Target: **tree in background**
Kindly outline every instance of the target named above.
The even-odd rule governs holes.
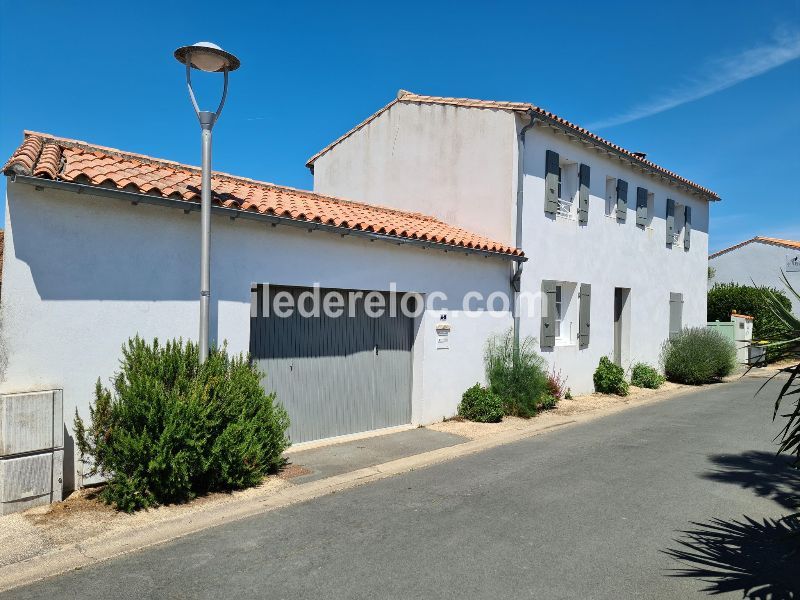
[[[783,291],[763,286],[750,286],[733,283],[717,283],[708,291],[707,308],[707,321],[729,321],[732,312],[748,315],[754,318],[753,340],[769,339],[783,326],[783,322],[773,309],[773,304],[790,312],[792,307],[791,301]]]

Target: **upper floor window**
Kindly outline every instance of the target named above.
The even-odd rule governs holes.
[[[576,213],[575,198],[578,191],[578,163],[567,159],[561,158],[558,170],[558,206],[557,215],[564,218],[575,219]]]
[[[606,199],[605,214],[610,217],[615,216],[616,212],[617,190],[617,179],[613,177],[606,177],[605,198]]]

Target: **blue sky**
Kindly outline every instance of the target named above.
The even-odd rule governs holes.
[[[0,23],[0,154],[4,161],[21,141],[23,129],[32,129],[193,164],[199,161],[199,129],[185,92],[182,69],[171,55],[176,46],[209,39],[238,54],[244,66],[232,76],[228,105],[215,131],[214,169],[307,189],[313,183],[304,163],[309,156],[393,98],[399,88],[425,94],[533,102],[594,131],[720,193],[724,200],[712,206],[711,251],[757,235],[800,238],[800,1],[631,3],[617,2],[559,4],[480,2],[327,3],[147,2],[126,3],[42,1],[27,3],[0,0],[4,16]],[[200,96],[214,98],[217,90],[204,80]]]

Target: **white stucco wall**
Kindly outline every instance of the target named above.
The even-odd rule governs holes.
[[[622,360],[626,369],[640,360],[657,366],[662,342],[668,337],[670,292],[683,293],[683,326],[703,326],[706,321],[708,226],[708,203],[632,168],[628,165],[573,142],[549,129],[538,126],[527,132],[524,179],[523,248],[530,259],[524,268],[523,289],[536,296],[544,279],[591,284],[591,333],[588,347],[580,350],[576,344],[542,351],[549,363],[569,376],[568,386],[579,393],[593,390],[592,375],[601,357],[613,353],[614,287],[630,288],[629,354]],[[576,221],[544,214],[545,151],[557,151],[562,158],[590,165],[591,175],[588,224],[583,226]],[[677,245],[666,246],[666,198],[692,207],[691,249],[684,251],[682,235]],[[618,223],[615,214],[606,217],[605,185],[607,176],[628,181],[628,211],[625,223]],[[636,225],[636,187],[643,187],[654,193],[654,210],[651,225],[644,229]],[[521,333],[539,338],[542,302],[534,301],[530,317],[522,320]]]
[[[709,266],[713,267],[715,271],[714,278],[708,281],[709,288],[716,283],[737,283],[743,285],[752,285],[752,281],[759,285],[768,286],[784,291],[793,303],[793,310],[794,314],[800,314],[800,302],[786,288],[780,277],[781,269],[785,272],[787,278],[794,289],[800,292],[800,272],[787,272],[786,267],[789,259],[800,256],[800,250],[758,242],[752,242],[741,247],[709,259]]]
[[[86,417],[97,377],[106,384],[118,366],[121,345],[131,336],[196,339],[198,326],[199,216],[172,209],[55,190],[35,191],[33,187],[8,181],[5,264],[2,303],[0,393],[62,387],[66,431],[65,484],[70,488],[75,465],[72,451],[71,424],[75,410]],[[509,265],[506,261],[376,242],[289,227],[274,228],[259,222],[213,217],[212,222],[212,328],[234,353],[249,350],[250,285],[254,282],[388,291],[393,280],[399,290],[427,294],[437,289],[446,293],[449,300],[422,315],[414,346],[413,423],[428,423],[453,414],[464,390],[484,377],[482,359],[485,337],[511,326],[508,313],[499,316],[478,310],[469,318],[460,311],[464,293],[474,289],[486,294],[508,288]],[[435,328],[444,312],[452,328],[450,350],[436,350]]]
[[[485,109],[477,110],[452,106],[398,103],[316,160],[314,164],[314,192],[366,201],[432,215],[503,243],[513,244],[513,208],[507,201],[516,191],[516,133],[514,116],[506,111]],[[469,204],[474,210],[463,210]]]
[[[588,349],[566,346],[542,351],[549,363],[568,377],[573,393],[592,392],[592,376],[601,356],[613,353],[614,287],[631,288],[627,329],[631,345],[623,363],[626,368],[638,360],[658,364],[661,345],[668,335],[670,292],[683,293],[683,326],[703,326],[706,318],[708,227],[709,203],[657,178],[538,125],[526,133],[522,248],[530,259],[524,266],[523,292],[534,296],[529,313],[521,318],[521,333],[540,337],[541,302],[540,295],[542,279],[591,284],[591,337]],[[389,198],[393,206],[436,214],[450,223],[514,243],[519,119],[510,113],[495,110],[401,103],[325,154],[315,164],[315,186],[317,190],[379,202]],[[577,221],[548,217],[544,212],[544,180],[545,152],[549,149],[558,152],[561,158],[591,166],[591,192],[588,225],[578,225]],[[672,248],[666,245],[666,198],[692,207],[691,250],[683,250],[683,236]],[[628,215],[624,224],[606,215],[606,176],[628,181]],[[636,225],[636,187],[641,186],[653,193],[653,219],[645,230]],[[398,153],[395,137],[409,140],[402,150],[423,158],[415,162]],[[459,148],[458,161],[446,155],[449,148]],[[683,226],[683,211],[676,211],[676,226]],[[419,200],[428,189],[431,202],[420,205]],[[508,132],[509,119],[514,119],[514,132]],[[436,160],[440,154],[448,160]]]

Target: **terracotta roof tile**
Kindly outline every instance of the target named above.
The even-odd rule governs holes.
[[[524,256],[521,251],[443,222],[431,216],[316,194],[311,192],[214,172],[212,178],[212,201],[219,206],[355,230],[363,230],[401,238],[428,240],[458,247],[488,251],[513,256]],[[5,175],[23,175],[75,183],[80,183],[197,202],[200,198],[201,177],[199,168],[174,162],[88,144],[81,141],[26,131],[24,140],[2,169]]]
[[[757,236],[711,254],[708,259],[712,259],[719,256],[737,249],[754,242],[762,243],[770,245],[782,246],[783,247],[800,250],[800,241],[796,241],[783,239],[760,236]]]
[[[429,96],[416,94],[400,89],[397,98],[332,142],[309,159],[305,166],[310,167],[321,156],[357,131],[361,129],[396,104],[400,102],[409,103],[432,104],[489,109],[505,110],[521,113],[533,113],[539,117],[543,117],[561,127],[578,133],[644,167],[677,182],[687,185],[712,200],[720,200],[719,196],[714,192],[648,160],[639,153],[632,152],[542,108],[530,103],[515,102],[492,101],[463,98]]]

